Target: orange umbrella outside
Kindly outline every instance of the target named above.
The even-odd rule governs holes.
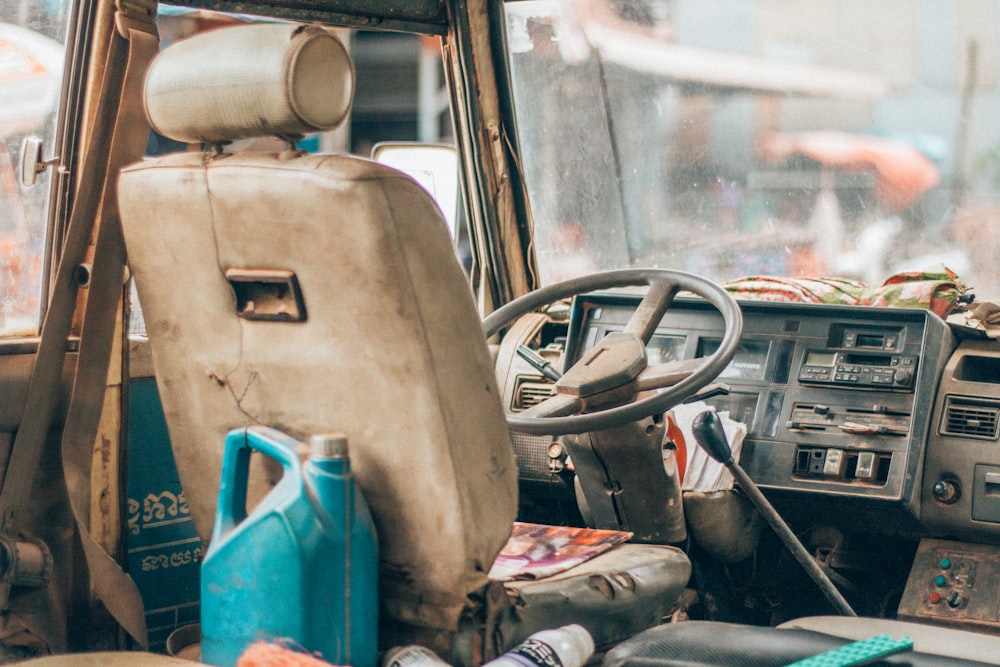
[[[940,171],[930,159],[914,146],[905,142],[885,138],[832,131],[818,131],[799,133],[776,133],[765,136],[758,145],[762,156],[772,162],[783,162],[797,155],[803,155],[823,165],[846,171],[876,171],[876,198],[880,205],[888,211],[900,211],[912,205],[927,191],[940,182]]]

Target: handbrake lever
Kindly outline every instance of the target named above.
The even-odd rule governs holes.
[[[720,419],[715,412],[705,411],[694,417],[692,431],[697,442],[712,458],[726,466],[755,505],[794,556],[821,590],[827,599],[840,614],[847,616],[857,615],[826,574],[780,516],[742,467],[735,461]]]

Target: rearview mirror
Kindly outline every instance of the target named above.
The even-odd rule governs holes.
[[[58,163],[58,157],[43,159],[43,140],[37,137],[29,136],[23,140],[20,153],[20,178],[22,187],[32,187],[37,181],[38,175],[51,166]]]

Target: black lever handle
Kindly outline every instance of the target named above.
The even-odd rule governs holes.
[[[688,404],[709,399],[714,397],[728,395],[732,389],[729,385],[721,383],[712,383],[704,387],[694,394],[683,400],[683,404]]]
[[[721,420],[715,412],[707,410],[695,416],[692,425],[692,431],[697,442],[714,460],[727,466],[733,463],[732,452],[725,434]]]
[[[530,348],[524,345],[519,345],[516,349],[516,353],[530,365],[541,373],[547,378],[556,383],[562,375],[550,362]]]

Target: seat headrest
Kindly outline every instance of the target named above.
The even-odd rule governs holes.
[[[254,137],[275,136],[287,139],[336,127],[347,116],[353,97],[354,69],[347,50],[334,34],[318,26],[280,23],[243,25],[206,32],[172,45],[159,54],[150,66],[145,83],[144,103],[150,125],[163,136],[187,143],[216,143]]]

